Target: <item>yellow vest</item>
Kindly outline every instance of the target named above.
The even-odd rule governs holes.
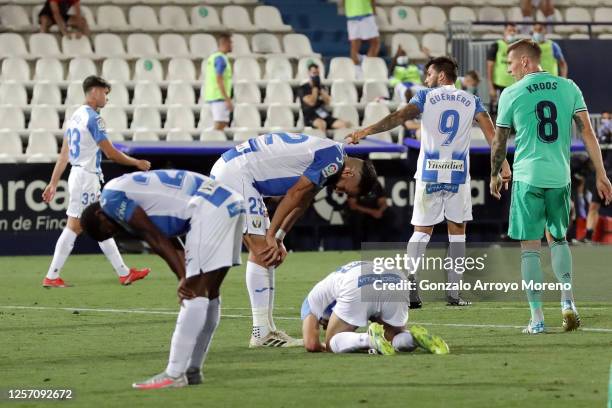
[[[511,75],[507,73],[508,68],[507,64],[508,44],[503,40],[498,40],[497,42],[498,48],[494,67],[493,72],[493,84],[504,88],[512,85],[515,81]]]
[[[559,75],[558,68],[558,63],[554,56],[553,49],[553,43],[550,39],[542,43],[538,43],[542,52],[540,65],[542,66],[542,69],[548,72],[553,75],[557,76]]]
[[[359,17],[360,16],[372,15],[373,11],[372,7],[371,0],[345,0],[345,14],[347,18]]]
[[[208,102],[221,100],[225,99],[217,83],[217,74],[215,68],[215,59],[219,56],[223,57],[226,64],[226,68],[223,73],[223,79],[225,90],[228,96],[231,96],[232,86],[232,68],[226,55],[220,52],[216,52],[209,56],[206,63],[205,88],[205,101]]]
[[[421,77],[421,73],[418,67],[413,64],[411,64],[406,67],[398,66],[394,67],[393,76],[390,80],[390,85],[394,87],[395,86],[400,83],[409,82],[416,84],[422,84]]]

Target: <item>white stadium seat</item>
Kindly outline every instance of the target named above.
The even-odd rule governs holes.
[[[592,31],[599,32],[612,32],[612,7],[597,7],[594,12],[594,17],[593,21],[600,23],[606,22],[610,24],[606,26],[594,26]]]
[[[64,72],[63,67],[60,61],[54,58],[41,58],[36,61],[34,76],[34,81],[45,81],[60,82],[64,80]]]
[[[565,22],[588,22],[592,21],[591,15],[587,9],[580,7],[570,7],[566,9],[565,16]],[[565,26],[558,26],[556,29],[557,32],[564,33],[569,33],[577,32],[587,33],[587,27],[579,25],[567,25]]]
[[[215,8],[204,5],[200,6],[196,6],[191,9],[191,23],[193,27],[203,30],[221,30],[225,28],[221,22],[217,11]]]
[[[283,48],[286,54],[289,54],[295,57],[300,57],[316,55],[313,50],[309,38],[303,34],[293,33],[291,34],[286,34],[283,38]]]
[[[167,96],[165,102],[166,105],[178,104],[186,106],[192,105],[196,105],[195,97],[195,93],[193,88],[190,83],[182,82],[171,82],[168,86],[167,92]]]
[[[127,129],[127,122],[128,122],[126,113],[123,108],[115,106],[110,106],[108,105],[101,109],[100,114],[104,121],[106,126],[107,130],[119,131]]]
[[[107,138],[112,142],[121,142],[125,140],[125,136],[120,132],[114,131],[109,131],[107,128]]]
[[[356,77],[355,65],[351,59],[347,57],[334,57],[331,61],[328,75],[328,79],[333,80],[341,79],[349,81],[354,81]]]
[[[287,81],[293,78],[291,62],[285,57],[281,56],[271,56],[266,59],[264,79],[269,80],[280,80]]]
[[[130,81],[130,69],[128,63],[124,59],[118,58],[109,58],[104,60],[102,67],[102,75],[106,80],[113,81],[126,82]]]
[[[0,80],[5,81],[13,80],[14,81],[30,81],[30,68],[28,63],[24,59],[20,58],[12,57],[14,58],[5,58],[2,62],[2,69],[0,77]]]
[[[134,29],[157,30],[161,28],[155,11],[152,7],[141,5],[135,5],[130,8],[128,13],[128,17],[129,25]]]
[[[0,154],[7,155],[11,157],[20,157],[23,153],[23,148],[20,136],[16,132],[12,131],[0,131]]]
[[[446,46],[446,39],[445,35],[437,33],[428,33],[423,36],[422,41],[422,46],[428,48],[431,56],[435,57],[447,55]]]
[[[84,56],[91,56],[93,53],[92,47],[88,37],[83,36],[78,39],[74,38],[70,39],[67,37],[62,37],[62,46],[63,54],[67,56],[75,57]]]
[[[375,13],[376,23],[379,29],[379,30],[386,31],[390,31],[395,29],[390,22],[388,14],[385,8],[381,7],[376,7]]]
[[[486,21],[503,22],[507,19],[501,8],[487,6],[479,8],[478,13],[478,21]],[[498,31],[500,32],[504,30],[504,25],[487,25],[485,26],[479,26],[481,30],[494,31]]]
[[[289,128],[293,128],[295,126],[294,115],[290,107],[285,105],[277,104],[273,104],[268,107],[266,121],[264,125],[265,127],[285,129]]]
[[[30,28],[31,24],[28,15],[26,11],[23,7],[15,5],[7,5],[0,7],[0,24],[6,28],[10,30],[17,30]]]
[[[259,128],[261,127],[261,118],[259,112],[255,106],[248,104],[236,104],[234,108],[234,117],[232,127]]]
[[[81,8],[81,13],[82,17],[84,17],[90,29],[97,29],[97,23],[95,19],[94,15],[90,7],[85,6],[81,4],[80,10]],[[70,10],[71,12],[74,10]]]
[[[211,129],[209,130],[204,130],[200,135],[200,141],[204,142],[205,141],[226,141],[227,139],[224,132],[220,130]]]
[[[96,35],[94,39],[94,45],[96,54],[102,57],[124,57],[126,53],[123,42],[119,36],[115,34],[107,33],[102,33]]]
[[[277,37],[273,34],[267,33],[257,33],[251,38],[252,44],[252,49],[254,53],[273,54],[278,54],[282,53],[280,42]]]
[[[291,26],[287,25],[283,23],[281,15],[279,11],[276,7],[272,6],[256,6],[254,13],[254,22],[256,27],[261,30],[270,31],[291,31]]]
[[[129,28],[125,15],[120,7],[113,5],[101,5],[97,10],[97,24],[99,29],[104,29],[125,30]]]
[[[412,34],[404,33],[396,34],[392,35],[391,47],[391,51],[394,56],[397,50],[400,45],[406,53],[410,59],[417,60],[425,60],[427,57],[421,50],[420,46],[416,37]]]
[[[28,126],[29,129],[38,129],[55,130],[60,129],[59,116],[55,108],[53,107],[41,105],[42,106],[34,106],[31,111],[30,120]]]
[[[138,82],[134,89],[134,96],[132,101],[132,105],[162,105],[162,96],[161,91],[157,83],[151,82]]]
[[[389,108],[386,104],[374,102],[371,102],[366,105],[364,112],[364,117],[363,121],[362,126],[368,126],[373,124],[390,114]]]
[[[184,142],[189,142],[193,141],[193,138],[191,134],[187,131],[179,129],[172,129],[167,133],[166,137],[166,141],[171,142],[177,141]]]
[[[232,140],[236,142],[242,142],[247,141],[247,140],[258,136],[258,132],[256,130],[242,129],[240,130],[234,131]]]
[[[82,100],[80,105],[70,105],[65,107],[64,118],[64,122],[62,128],[65,132],[68,126],[68,123],[70,120],[75,111],[82,105]]]
[[[428,30],[441,31],[445,31],[446,25],[446,16],[442,8],[434,6],[425,6],[420,9],[420,21],[424,29]]]
[[[217,42],[212,34],[208,34],[198,33],[200,34],[195,34],[190,37],[189,43],[191,55],[198,58],[206,58],[217,50]]]
[[[112,88],[110,93],[108,95],[108,104],[120,106],[125,106],[129,105],[129,94],[127,88],[124,83],[120,82],[112,82],[111,84]]]
[[[146,58],[142,58],[137,60],[135,66],[134,81],[146,81],[161,82],[163,79],[163,72],[162,67],[160,61],[156,59]]]
[[[359,117],[358,112],[355,106],[350,104],[342,104],[335,104],[332,115],[334,117],[342,120],[350,124],[349,128],[350,127],[359,127]]]
[[[296,75],[296,79],[301,81],[309,79],[308,66],[315,62],[318,65],[321,78],[323,79],[326,78],[325,71],[325,66],[320,58],[310,57],[304,57],[299,59],[298,66],[298,70]]]
[[[56,37],[54,35],[46,33],[35,33],[30,36],[29,40],[29,44],[30,54],[39,57],[56,57],[62,54],[61,53]]]
[[[30,103],[32,105],[62,105],[61,93],[57,85],[53,83],[45,82],[39,82],[34,85],[32,99]]]
[[[210,106],[209,104],[204,103],[201,108],[200,113],[198,124],[198,129],[207,129],[212,128],[214,123],[213,120],[211,111]]]
[[[266,87],[266,94],[265,98],[264,103],[268,104],[277,103],[288,105],[293,103],[294,99],[293,92],[289,83],[278,80],[269,81]]]
[[[477,17],[473,9],[473,8],[462,6],[455,6],[450,9],[449,14],[449,21],[466,21],[473,22],[477,21]]]
[[[28,53],[24,39],[21,35],[14,33],[0,33],[0,58],[11,57],[23,57],[28,55]]]
[[[223,25],[230,30],[237,31],[255,31],[258,29],[252,23],[250,19],[249,15],[247,11],[244,7],[235,5],[231,5],[229,6],[225,6],[222,11],[222,17]]]
[[[172,129],[191,130],[195,129],[195,119],[194,114],[191,108],[189,107],[179,105],[170,106],[167,110],[167,114],[166,119],[164,126],[165,129]]]
[[[154,142],[159,141],[159,135],[156,133],[146,129],[141,129],[137,130],[133,133],[132,140],[136,142]]]
[[[362,103],[367,103],[375,101],[378,98],[382,98],[389,99],[389,92],[388,88],[387,81],[365,81],[363,88],[363,92],[361,100]]]
[[[70,81],[82,81],[88,76],[93,75],[97,75],[97,69],[95,63],[91,59],[85,58],[75,58],[70,61],[68,69],[67,80]]]
[[[0,106],[0,129],[6,129],[21,130],[25,128],[25,117],[23,112],[21,108],[14,106]]]
[[[182,57],[189,56],[190,54],[184,35],[174,34],[162,34],[159,38],[159,51],[161,56],[168,57]]]
[[[390,23],[392,27],[396,30],[411,31],[423,31],[423,25],[419,21],[416,10],[412,7],[400,6],[396,6],[391,9],[390,14]]]
[[[336,80],[332,83],[331,90],[331,99],[334,104],[339,103],[356,104],[358,100],[357,90],[352,82],[343,80]]]
[[[82,86],[82,82],[72,82],[68,85],[66,99],[63,104],[67,106],[79,105],[83,104],[85,99],[83,90]]]
[[[4,81],[0,83],[0,105],[6,105],[23,106],[28,104],[28,98],[26,90],[23,84],[13,81]],[[0,122],[0,128],[4,127]]]
[[[235,56],[248,56],[252,55],[249,43],[247,39],[244,35],[235,33],[232,36],[232,54]]]
[[[258,62],[255,58],[247,57],[243,57],[235,59],[233,70],[234,81],[246,80],[247,81],[257,81],[261,79],[261,70]]]
[[[234,85],[234,96],[236,103],[242,103],[257,104],[261,103],[261,94],[259,88],[256,83],[248,81],[237,81]]]
[[[158,54],[155,42],[152,36],[147,34],[137,33],[135,34],[130,34],[127,39],[127,52],[130,56],[135,57],[148,57],[155,56]]]
[[[186,30],[190,29],[190,24],[187,15],[182,7],[176,6],[162,6],[159,12],[160,21],[161,25],[169,29],[174,30]]]
[[[58,153],[58,144],[56,139],[54,135],[47,131],[34,131],[30,133],[28,138],[28,142],[26,150],[26,155],[32,155],[36,154],[47,155],[54,155]]]
[[[157,108],[145,106],[141,106],[134,109],[133,119],[130,127],[134,130],[142,130],[161,129],[161,119],[160,114]]]
[[[169,61],[168,70],[166,79],[169,81],[196,81],[196,69],[192,60],[187,58],[174,58]]]
[[[384,59],[376,57],[366,57],[362,63],[363,76],[364,80],[377,80],[382,81],[387,80],[389,76],[387,66]]]

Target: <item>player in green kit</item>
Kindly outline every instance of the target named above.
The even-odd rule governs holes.
[[[551,251],[552,267],[557,280],[562,283],[572,283],[572,256],[565,237],[569,222],[570,204],[570,150],[573,118],[582,136],[583,141],[596,170],[597,192],[607,205],[612,201],[612,185],[607,177],[597,139],[592,129],[587,108],[580,90],[574,81],[551,75],[540,68],[541,49],[532,40],[521,40],[511,45],[508,50],[508,71],[518,81],[503,91],[499,100],[496,133],[492,146],[490,191],[492,195],[499,199],[502,185],[500,170],[506,155],[507,140],[513,126],[516,131],[516,148],[513,169],[514,176],[508,235],[512,238],[521,241],[521,274],[524,282],[543,282],[540,254],[541,240],[545,231]],[[531,312],[531,320],[523,333],[534,334],[545,332],[540,291],[526,290]],[[562,291],[561,300],[564,331],[574,331],[581,325],[571,289]]]

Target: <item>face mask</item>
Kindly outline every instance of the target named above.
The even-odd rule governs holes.
[[[601,122],[602,126],[606,127],[610,127],[612,124],[611,119],[602,119]]]
[[[543,34],[538,32],[534,32],[532,36],[533,41],[534,41],[539,43],[544,41],[544,36]]]
[[[516,36],[512,34],[508,35],[506,35],[505,38],[506,42],[511,43],[512,41],[513,43],[516,38]]]
[[[477,92],[477,87],[467,87],[466,91],[471,94],[475,95]]]
[[[400,66],[404,66],[404,67],[408,65],[409,59],[407,56],[401,56],[397,58],[397,65]]]
[[[320,76],[318,75],[314,75],[316,76],[311,76],[311,79],[314,84],[318,86],[319,84],[320,86]]]

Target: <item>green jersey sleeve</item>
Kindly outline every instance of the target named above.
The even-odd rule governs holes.
[[[574,108],[573,113],[575,113],[588,110],[582,93],[580,89],[575,83],[574,81],[570,80],[569,81],[571,84],[572,89],[574,90],[575,96]]]
[[[505,89],[501,94],[498,103],[498,109],[496,123],[497,127],[511,128],[513,124],[513,106],[512,99],[509,95],[509,90]]]

